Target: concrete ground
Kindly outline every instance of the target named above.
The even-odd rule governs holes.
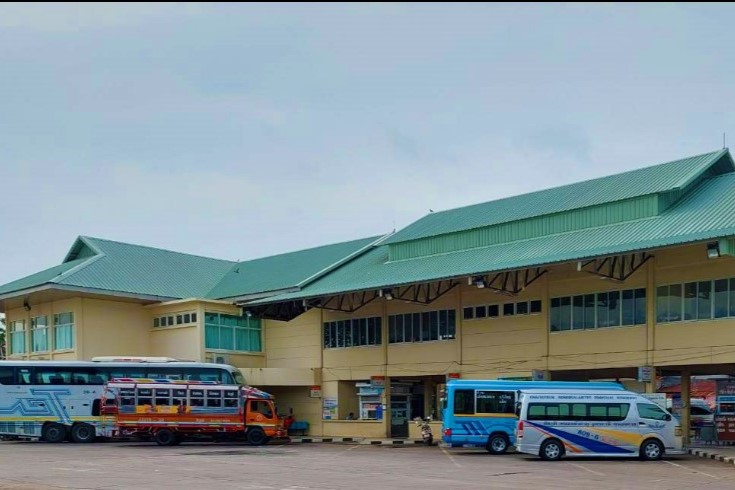
[[[236,444],[192,444],[163,448],[147,443],[51,444],[36,442],[0,442],[0,488],[33,489],[81,488],[90,489],[262,489],[362,489],[379,490],[404,489],[439,489],[443,490],[500,488],[619,489],[623,488],[668,489],[735,489],[735,466],[692,456],[679,456],[656,462],[625,460],[570,459],[559,462],[545,462],[527,455],[511,454],[493,457],[482,451],[453,450],[422,446],[376,446],[360,444],[310,444],[252,447]]]

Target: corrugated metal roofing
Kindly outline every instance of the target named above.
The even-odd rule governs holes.
[[[683,188],[724,157],[729,171],[734,169],[732,160],[727,149],[712,152],[622,173],[563,186],[445,211],[432,213],[411,224],[388,239],[383,243],[390,244],[487,226],[586,207]]]
[[[9,283],[0,286],[0,294],[4,294],[25,289],[36,287],[56,280],[60,280],[63,274],[84,263],[87,259],[83,258],[61,264]]]
[[[242,262],[235,264],[206,296],[210,298],[227,298],[287,289],[301,285],[304,281],[311,278],[315,279],[318,274],[329,270],[333,266],[363,249],[378,240],[381,236],[372,237],[324,246]]]
[[[397,261],[388,261],[388,245],[381,245],[310,285],[299,292],[287,293],[253,303],[263,304],[394,286],[491,272],[524,268],[687,243],[735,235],[735,173],[707,179],[679,202],[659,216],[593,228],[468,250]]]

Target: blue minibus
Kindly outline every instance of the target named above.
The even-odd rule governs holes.
[[[515,444],[515,431],[518,419],[517,410],[517,397],[519,391],[531,389],[558,390],[582,389],[595,390],[626,390],[621,384],[614,382],[579,382],[545,381],[471,380],[451,380],[447,383],[444,397],[442,435],[443,441],[451,447],[484,447],[490,454],[502,454],[511,446]]]

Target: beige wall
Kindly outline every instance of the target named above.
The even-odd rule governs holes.
[[[26,353],[21,355],[12,355],[11,358],[16,359],[28,358],[33,359],[75,359],[77,354],[80,339],[78,338],[79,326],[82,311],[80,298],[75,298],[37,304],[32,304],[31,310],[27,311],[22,308],[13,309],[6,312],[6,324],[7,328],[6,339],[8,350],[10,346],[10,323],[19,320],[24,321],[26,332]],[[74,335],[74,349],[56,350],[54,344],[54,333],[53,326],[49,330],[49,341],[52,351],[44,353],[28,353],[31,348],[30,321],[32,317],[47,316],[49,324],[53,325],[54,314],[73,312],[75,324]]]
[[[266,368],[321,368],[322,335],[322,310],[314,309],[301,315],[297,318],[289,322],[267,320],[263,322],[264,328],[264,337],[266,357]]]
[[[78,346],[78,358],[88,360],[96,356],[126,355],[131,356],[151,356],[149,335],[151,320],[150,312],[141,305],[96,299],[82,298],[82,313],[78,327],[81,340]]]

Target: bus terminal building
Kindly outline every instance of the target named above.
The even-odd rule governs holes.
[[[415,416],[440,416],[440,391],[448,378],[585,380],[616,379],[635,391],[656,391],[656,376],[682,375],[682,398],[687,400],[690,375],[735,374],[735,164],[727,148],[722,150],[601,178],[428,215],[394,233],[241,262],[233,262],[95,238],[79,237],[59,265],[0,286],[0,310],[6,314],[8,359],[89,359],[96,356],[160,356],[231,364],[241,369],[248,383],[275,394],[280,410],[308,423],[310,436],[406,437],[417,429],[408,421]]]

